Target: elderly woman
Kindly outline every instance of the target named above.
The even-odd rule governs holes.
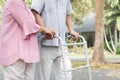
[[[4,80],[33,80],[33,76],[32,63],[37,62],[39,62],[39,55],[37,39],[36,33],[38,32],[42,32],[48,39],[52,39],[55,34],[55,32],[54,31],[38,25],[36,23],[34,17],[31,12],[28,8],[24,2],[24,0],[6,0],[6,2],[3,10],[2,23],[2,28],[0,42],[0,65],[3,65],[4,67]]]

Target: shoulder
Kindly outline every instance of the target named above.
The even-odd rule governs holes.
[[[11,5],[15,3],[20,3],[24,1],[20,0],[6,0],[6,3],[11,4]]]
[[[45,0],[32,0],[32,3],[40,3],[38,4],[45,2]]]
[[[18,6],[22,5],[20,6],[24,5],[24,1],[22,0],[8,0],[9,5],[14,7]]]
[[[32,5],[38,5],[39,4],[40,5],[46,2],[44,1],[46,0],[32,0]]]
[[[16,9],[19,8],[24,8],[25,6],[24,1],[22,0],[8,0],[8,5],[10,10]]]

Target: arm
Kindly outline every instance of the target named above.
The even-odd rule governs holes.
[[[24,3],[20,0],[15,0],[11,1],[11,3],[10,10],[13,17],[15,19],[22,29],[24,34],[24,39],[28,38],[29,36],[30,35],[38,32],[42,32],[46,34],[50,35],[50,37],[54,35],[54,32],[51,30],[49,30],[45,28],[41,27],[37,24],[36,23],[35,21],[30,14],[26,7],[26,5],[24,5]]]
[[[45,26],[40,15],[39,15],[43,10],[45,2],[44,0],[32,0],[31,9],[32,12],[35,18],[37,24],[41,26],[41,27],[45,27]]]
[[[69,31],[72,36],[76,39],[78,37],[78,33],[74,31],[72,24],[72,20],[70,15],[67,15],[66,18],[66,24]]]
[[[31,10],[35,18],[37,24],[41,26],[41,28],[46,29],[49,31],[50,30],[52,29],[47,29],[43,22],[40,15],[39,14],[36,10],[33,9]],[[47,39],[51,39],[51,36],[49,34],[45,34],[42,32],[41,33],[46,36],[43,38]],[[52,39],[54,37],[55,33],[54,31],[53,34]]]
[[[38,14],[42,13],[42,12],[45,7],[45,0],[32,0],[31,9],[32,12],[35,18],[37,24],[41,26],[41,28],[44,28],[48,30],[52,30],[45,27],[47,26],[43,23],[41,16]],[[45,34],[45,38],[48,39],[49,39],[50,35]],[[55,31],[54,33],[53,37],[55,35]],[[43,33],[42,32],[42,34],[43,34]]]
[[[29,37],[30,34],[33,34],[39,31],[40,27],[40,26],[36,24],[34,20],[31,16],[26,8],[26,6],[25,6],[23,1],[21,0],[12,0],[9,8],[12,16],[17,23],[19,24],[23,31],[24,37],[24,39]]]
[[[72,23],[71,15],[73,12],[72,7],[70,1],[71,0],[68,0],[67,6],[66,17],[66,24],[70,33],[73,37],[74,38],[76,39],[78,37],[78,33],[74,31]]]
[[[70,32],[74,31],[73,30],[72,22],[71,17],[72,16],[68,15],[66,17],[66,24],[69,31]]]
[[[35,18],[37,24],[43,26],[41,27],[45,27],[45,26],[41,18],[41,17],[38,12],[33,9],[31,10]]]

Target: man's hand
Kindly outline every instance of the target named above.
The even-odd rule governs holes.
[[[55,32],[51,29],[49,29],[45,27],[41,27],[41,32],[44,36],[45,39],[53,39],[55,35]]]
[[[75,41],[78,37],[79,34],[75,31],[73,30],[71,31],[70,32],[70,33],[72,36]]]
[[[41,17],[37,11],[33,9],[32,8],[32,12],[35,17],[36,23],[41,26],[40,27],[39,33],[40,31],[44,36],[45,39],[53,39],[55,34],[55,32],[53,30],[46,28],[43,22]]]
[[[55,35],[55,32],[53,30],[49,29],[46,28],[46,31],[44,35],[45,35],[44,38],[47,39],[53,39]]]

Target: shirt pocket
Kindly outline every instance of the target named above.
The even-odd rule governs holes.
[[[45,11],[47,15],[51,14],[55,12],[55,9],[53,9],[57,6],[55,6],[55,2],[52,0],[45,0]]]

